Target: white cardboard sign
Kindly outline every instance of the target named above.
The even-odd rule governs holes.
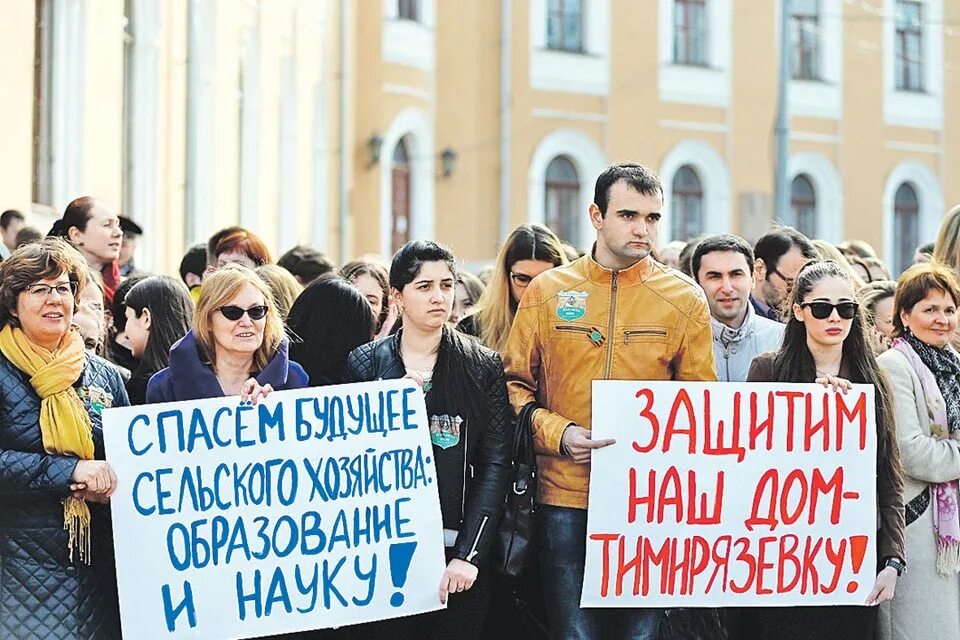
[[[876,503],[876,439],[873,386],[857,385],[845,395],[818,385],[593,381],[593,439],[615,438],[616,444],[592,452],[586,564],[581,604],[585,607],[645,607],[863,605],[875,581],[877,516]]]
[[[111,501],[123,635],[129,638],[247,638],[399,617],[440,609],[438,586],[445,567],[441,515],[423,394],[412,382],[399,380],[275,392],[256,406],[240,405],[238,397],[109,409],[103,414],[106,454],[120,481]]]

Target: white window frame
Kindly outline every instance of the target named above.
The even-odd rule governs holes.
[[[658,0],[658,41],[659,67],[658,82],[660,99],[665,102],[717,107],[728,107],[730,103],[731,87],[730,73],[732,50],[731,38],[733,13],[731,0],[710,0],[707,5],[707,41],[708,50],[706,66],[691,66],[674,63],[673,56],[675,35],[673,13],[675,0]]]
[[[788,160],[787,177],[787,184],[791,185],[797,176],[804,175],[811,181],[816,197],[816,221],[817,237],[836,245],[844,239],[844,199],[842,178],[834,166],[825,156],[815,153],[799,153],[790,156]]]
[[[551,49],[547,48],[547,0],[530,0],[530,81],[532,88],[537,90],[607,96],[610,92],[610,0],[585,0],[583,4],[583,40],[584,50],[580,52]]]
[[[589,207],[593,202],[594,188],[597,177],[607,166],[607,160],[599,145],[585,133],[572,129],[559,129],[551,132],[540,141],[534,151],[528,170],[528,222],[544,224],[545,218],[545,182],[547,165],[557,156],[565,156],[574,164],[580,183],[579,206],[580,223],[579,228],[579,239],[588,245],[577,249],[588,249],[596,235],[588,215]]]
[[[382,61],[408,66],[431,72],[435,66],[435,0],[419,0],[420,19],[416,21],[400,19],[398,13],[398,4],[396,0],[382,0]]]
[[[421,109],[409,107],[396,116],[382,137],[380,167],[380,253],[384,256],[392,256],[392,186],[393,152],[400,139],[406,137],[411,170],[410,187],[411,191],[410,210],[410,239],[433,239],[435,232],[435,189],[434,133],[432,124],[426,113]]]
[[[830,119],[841,119],[843,111],[843,0],[819,0],[819,35],[820,39],[819,56],[820,80],[804,80],[791,78],[789,90],[789,107],[791,115]]]
[[[906,182],[913,186],[917,194],[919,213],[919,236],[921,244],[935,239],[945,211],[943,190],[939,179],[932,169],[926,165],[915,161],[906,161],[897,165],[888,176],[884,188],[882,205],[883,209],[883,259],[892,268],[896,250],[893,237],[895,194],[900,185]]]
[[[670,217],[670,199],[674,177],[679,169],[688,165],[695,169],[700,180],[703,195],[702,206],[703,234],[732,233],[731,179],[729,170],[726,163],[717,151],[710,145],[702,141],[693,139],[680,142],[667,153],[660,165],[660,178],[664,188],[664,197],[663,218],[660,224],[660,247],[672,240]]]
[[[923,92],[903,91],[896,88],[895,66],[896,62],[895,35],[895,0],[884,0],[883,39],[883,51],[884,121],[887,125],[929,129],[939,131],[943,129],[944,109],[943,105],[944,81],[943,0],[919,0],[923,5]]]

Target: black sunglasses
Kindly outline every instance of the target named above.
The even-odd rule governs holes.
[[[809,308],[813,317],[820,320],[826,319],[830,317],[835,309],[841,319],[848,320],[852,319],[856,315],[858,308],[858,303],[850,301],[846,301],[835,304],[822,301],[800,303],[800,308]]]
[[[246,313],[250,319],[255,321],[263,319],[266,315],[269,308],[265,305],[259,305],[244,309],[238,306],[232,305],[227,305],[218,309],[226,319],[233,321],[237,321]]]

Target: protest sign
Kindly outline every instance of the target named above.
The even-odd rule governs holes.
[[[594,381],[592,438],[615,438],[615,444],[592,453],[586,563],[582,596],[583,607],[770,606],[864,604],[875,580],[876,492],[876,439],[873,386],[856,384],[847,395],[818,385]]]
[[[129,638],[246,638],[398,617],[439,609],[438,586],[445,567],[441,515],[423,394],[410,380],[400,380],[275,392],[254,407],[234,397],[113,409],[104,412],[104,436],[107,458],[119,477],[118,489],[111,499],[123,635]]]

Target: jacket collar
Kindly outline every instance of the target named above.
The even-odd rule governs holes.
[[[588,254],[579,259],[581,269],[591,282],[598,285],[609,286],[612,282],[614,273],[617,272],[618,286],[629,286],[643,282],[652,274],[654,267],[653,258],[649,255],[632,266],[627,268],[614,271],[601,266],[593,257],[596,246],[595,244]]]
[[[735,343],[747,338],[753,333],[756,315],[752,304],[748,304],[745,317],[740,327],[736,329],[730,327],[711,316],[711,324],[714,340],[725,346]]]
[[[198,345],[192,330],[171,347],[169,364],[171,373],[171,381],[176,399],[189,400],[224,396],[223,392],[211,366],[201,359]],[[274,355],[262,371],[255,376],[260,385],[270,384],[274,390],[280,390],[286,386],[289,368],[288,350],[290,341],[284,336]]]

